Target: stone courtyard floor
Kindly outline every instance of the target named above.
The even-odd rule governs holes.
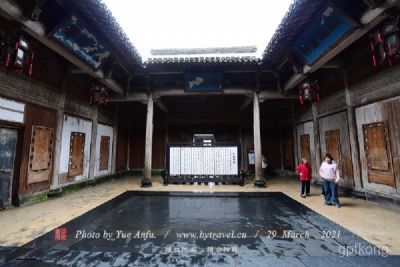
[[[276,260],[285,257],[285,264],[301,266],[311,264],[310,259],[303,256],[313,256],[312,261],[325,266],[338,260],[336,256],[343,252],[367,256],[369,251],[355,251],[357,245],[385,251],[392,255],[400,255],[400,213],[398,208],[349,197],[341,197],[342,208],[338,209],[323,205],[319,187],[311,187],[311,196],[304,199],[299,195],[299,182],[292,178],[275,177],[267,180],[267,188],[260,189],[248,184],[243,187],[235,185],[162,185],[158,177],[153,177],[153,188],[140,188],[140,177],[129,176],[90,187],[53,199],[27,206],[0,211],[0,266],[25,266],[26,262],[20,259],[41,259],[40,265],[49,264],[88,266],[95,263],[110,262],[105,255],[114,259],[114,266],[135,265],[168,265],[179,264],[183,266],[226,265],[262,266],[265,258]],[[230,241],[225,238],[184,238],[177,240],[177,233],[197,232],[203,229],[214,234],[233,230],[255,236],[260,233],[260,238]],[[367,260],[362,257],[352,257],[351,265],[372,266],[376,263],[397,266],[398,258]],[[56,241],[53,228],[68,229],[68,241]],[[90,238],[89,234],[105,231],[111,231],[118,239]],[[126,235],[140,229],[142,234],[140,242]],[[6,254],[13,255],[20,260],[7,263]],[[207,249],[228,249],[233,251],[207,253]],[[335,234],[340,231],[341,237],[320,238],[325,234]],[[281,236],[291,230],[301,236]],[[158,237],[153,240],[145,233],[149,230]],[[331,261],[327,260],[317,256],[331,256]],[[312,237],[304,239],[303,233],[309,233]],[[197,253],[185,250],[198,249]],[[97,252],[103,252],[101,258]]]

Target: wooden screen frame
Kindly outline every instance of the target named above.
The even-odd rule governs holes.
[[[387,121],[382,121],[380,122],[376,122],[362,125],[363,134],[364,142],[364,146],[365,154],[367,162],[368,176],[368,182],[373,183],[382,184],[391,186],[395,186],[395,178],[393,168],[393,160],[391,150],[391,144],[388,123]],[[369,147],[370,145],[368,141],[368,129],[377,128],[377,127],[382,128],[383,132],[388,167],[384,169],[379,169],[373,168],[369,154]]]
[[[325,131],[325,147],[326,153],[330,153],[337,164],[341,175],[343,175],[343,167],[341,163],[342,163],[342,155],[341,144],[340,133],[340,129],[335,129],[331,130]],[[328,149],[328,144],[327,139],[328,141],[328,136],[332,134],[334,134],[338,136],[338,153],[337,158],[334,152],[333,154],[331,149]]]
[[[53,128],[38,126],[32,126],[31,140],[30,144],[29,155],[28,171],[27,180],[27,184],[31,184],[36,183],[50,181],[52,169],[54,138],[54,130]],[[43,144],[37,142],[37,136],[42,133],[47,135],[47,157],[46,166],[36,166],[37,157],[41,158],[42,163],[44,159],[43,156]],[[39,151],[38,154],[35,152]]]
[[[71,132],[70,143],[69,157],[68,172],[68,177],[73,177],[81,175],[83,175],[84,165],[84,161],[85,141],[85,137],[86,139],[85,133],[77,132]],[[72,166],[73,162],[72,162],[74,143],[74,137],[82,139],[81,143],[82,145],[80,157],[81,157],[80,161],[80,165]]]
[[[100,139],[99,161],[99,171],[104,171],[109,170],[109,166],[110,152],[110,143],[111,139],[110,136],[101,136]],[[107,144],[107,147],[104,147],[103,144]],[[106,149],[107,153],[104,153],[106,152],[102,150],[105,149]]]
[[[301,162],[301,158],[305,157],[307,159],[307,161],[311,163],[312,161],[311,156],[312,158],[311,145],[311,138],[310,134],[303,134],[299,136],[300,142],[300,159],[299,159]],[[303,145],[303,141],[301,141],[305,138],[309,139],[308,140],[309,156],[309,158],[306,157],[308,155],[304,155],[303,148],[302,143]]]
[[[291,169],[295,167],[294,158],[293,139],[294,138],[290,137],[285,139],[283,143],[283,150],[284,156],[283,154],[284,163],[284,167],[288,169]]]

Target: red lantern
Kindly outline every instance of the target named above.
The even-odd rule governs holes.
[[[14,31],[14,34],[9,34],[3,33],[0,37],[0,61],[1,67],[5,68],[6,71],[14,70],[17,74],[25,74],[31,76],[33,68],[33,63],[35,55],[32,45],[22,34],[17,31]]]
[[[377,64],[376,48],[379,48],[379,64],[383,63],[387,58],[389,66],[391,66],[393,57],[400,54],[400,41],[399,30],[400,32],[399,23],[399,16],[391,21],[390,21],[383,24],[381,28],[376,31],[375,33],[370,36],[371,40],[371,46],[373,61],[373,66],[376,66]]]
[[[309,81],[302,83],[299,87],[299,94],[300,102],[303,106],[306,103],[317,102],[320,100],[319,91],[319,85],[317,81],[313,82],[310,82]]]

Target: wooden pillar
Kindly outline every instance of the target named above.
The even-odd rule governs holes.
[[[293,133],[293,149],[295,164],[293,165],[297,166],[299,163],[298,149],[297,134],[296,118],[295,115],[294,103],[292,100],[292,115]]]
[[[255,91],[253,99],[253,128],[254,142],[255,164],[255,179],[254,183],[256,186],[263,187],[265,186],[265,179],[263,178],[262,163],[262,156],[261,139],[260,118],[259,101],[257,93]]]
[[[360,160],[360,156],[358,139],[357,134],[357,127],[354,107],[352,101],[351,93],[350,89],[348,85],[347,74],[344,72],[343,74],[345,89],[346,104],[349,132],[351,152],[352,165],[353,169],[353,177],[354,185],[356,190],[362,190],[363,187],[361,175]]]
[[[165,143],[168,143],[169,141],[169,115],[168,113],[165,113],[165,118],[164,116],[165,120]]]
[[[319,167],[321,163],[321,157],[320,140],[320,136],[318,118],[317,111],[317,107],[315,102],[313,102],[312,105],[313,122],[314,136],[315,155],[315,159],[317,168],[319,168]],[[314,177],[315,176],[317,176],[317,170],[313,170]]]
[[[295,123],[293,123],[293,145],[294,161],[295,161],[294,164],[296,167],[299,163],[298,149],[297,134],[297,127]]]
[[[282,126],[280,122],[279,125],[279,132],[280,148],[280,159],[281,169],[283,172],[284,168],[284,146],[283,141]]]
[[[89,179],[94,179],[95,168],[96,158],[96,146],[97,138],[98,118],[98,107],[99,106],[95,105],[92,108],[92,114],[93,112],[92,119],[92,124],[91,139],[90,150],[89,169]]]
[[[244,170],[245,168],[245,154],[246,156],[244,142],[243,138],[242,123],[241,114],[239,114],[239,122],[238,127],[239,137],[239,141],[241,145],[241,170]]]
[[[165,140],[164,149],[165,149],[164,154],[164,169],[166,170],[168,168],[166,158],[167,153],[169,153],[167,149],[167,148],[166,144],[169,143],[169,116],[167,112],[165,115],[165,137],[164,135]]]
[[[127,149],[127,155],[126,160],[127,158],[126,166],[126,170],[129,171],[130,169],[130,153],[131,137],[131,133],[129,125],[128,127],[128,132]]]
[[[153,128],[153,120],[154,106],[153,97],[151,93],[148,98],[147,111],[146,126],[145,147],[145,153],[144,172],[144,176],[142,180],[142,185],[143,187],[152,185],[151,175],[152,169],[152,150]]]
[[[111,173],[114,174],[116,173],[117,157],[117,147],[118,133],[118,129],[119,111],[118,106],[115,111],[114,121],[113,128],[113,141],[112,158],[112,162]]]
[[[59,173],[61,156],[62,138],[63,127],[64,119],[64,109],[66,96],[65,92],[66,80],[64,80],[61,90],[61,92],[58,109],[57,112],[57,123],[55,135],[54,145],[53,164],[53,168],[52,183],[51,188],[54,189],[59,187]]]

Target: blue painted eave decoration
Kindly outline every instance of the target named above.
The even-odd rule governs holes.
[[[85,25],[83,21],[76,16],[72,14],[68,19],[63,22],[60,27],[59,27],[53,32],[52,37],[60,43],[93,68],[97,69],[101,66],[103,61],[110,55],[110,51],[107,50],[98,40],[91,30]]]
[[[348,34],[358,26],[358,23],[353,20],[333,4],[328,4],[323,10],[321,14],[316,17],[316,18],[306,29],[300,36],[295,43],[294,48],[295,53],[301,57],[305,63],[311,65],[338,43],[344,39]]]

